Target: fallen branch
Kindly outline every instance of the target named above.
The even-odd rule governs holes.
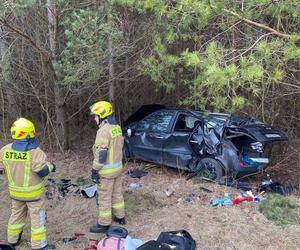
[[[234,16],[239,18],[242,21],[249,24],[260,28],[268,31],[273,34],[283,38],[288,38],[288,39],[292,37],[291,35],[280,32],[268,26],[251,20],[243,17],[237,13],[227,9],[224,9],[225,12],[230,14]],[[300,39],[300,37],[297,38]]]

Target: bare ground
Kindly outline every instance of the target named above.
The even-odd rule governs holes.
[[[149,174],[139,180],[126,176],[124,186],[126,188],[127,226],[130,234],[145,241],[157,238],[160,232],[181,229],[187,229],[197,242],[197,249],[300,249],[300,226],[289,226],[285,228],[280,227],[269,221],[258,210],[258,205],[254,203],[245,203],[232,207],[212,208],[209,203],[212,198],[222,197],[226,191],[234,197],[239,194],[238,190],[209,183],[198,183],[194,181],[186,181],[183,173],[142,163],[128,163],[126,169],[139,166],[148,167]],[[48,218],[47,227],[49,241],[55,243],[58,249],[82,249],[88,245],[88,238],[100,239],[104,235],[96,235],[88,233],[89,226],[97,222],[97,207],[94,199],[87,199],[70,194],[66,198],[60,199],[56,198],[47,201],[47,214]],[[71,152],[65,155],[53,154],[49,156],[59,164],[59,170],[51,177],[56,178],[70,178],[75,181],[78,176],[89,176],[92,155],[75,152]],[[9,217],[10,200],[7,194],[4,178],[0,176],[0,240],[6,240],[6,224]],[[30,249],[29,239],[30,239],[28,224],[24,232],[22,244],[18,249]],[[66,244],[61,243],[63,238],[73,236],[74,232],[81,232],[87,235]],[[129,190],[128,184],[133,182],[143,183],[144,187],[137,190]],[[192,204],[177,200],[184,197],[192,194]],[[166,188],[175,191],[171,197],[167,197],[165,193]],[[211,194],[201,190],[200,186],[205,187],[213,191]],[[297,195],[296,200],[300,201]]]

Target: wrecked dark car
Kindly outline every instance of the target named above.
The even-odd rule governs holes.
[[[188,109],[174,108],[168,108],[161,105],[147,105],[142,107],[129,118],[123,125],[125,140],[124,149],[124,153],[126,157],[142,160],[171,167],[190,171],[195,173],[204,170],[208,173],[208,177],[212,179],[218,179],[227,174],[240,175],[252,174],[267,167],[269,160],[263,151],[266,144],[271,141],[280,141],[288,139],[286,134],[278,129],[267,125],[253,118],[249,117],[244,118],[236,115],[217,113],[211,113],[205,114],[201,112]]]

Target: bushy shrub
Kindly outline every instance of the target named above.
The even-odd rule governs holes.
[[[279,195],[280,194],[269,194],[266,200],[265,200],[260,203],[260,210],[268,219],[273,221],[277,224],[282,226],[286,226],[290,224],[296,225],[300,224],[300,218],[299,207],[296,201],[292,197]]]

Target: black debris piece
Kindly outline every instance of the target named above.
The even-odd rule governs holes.
[[[197,195],[194,193],[192,193],[190,194],[184,198],[184,202],[187,203],[192,203],[193,202],[193,198]]]
[[[63,238],[62,240],[64,244],[65,244],[69,242],[73,241],[77,239],[77,237],[74,236],[72,237]]]
[[[224,185],[230,187],[234,187],[240,189],[244,191],[248,191],[253,189],[252,188],[249,184],[250,183],[244,182],[233,181],[231,182],[226,181],[222,182],[224,181],[220,182],[219,181],[219,185]]]
[[[259,191],[263,191],[267,192],[276,193],[286,196],[286,195],[290,195],[294,190],[294,187],[290,184],[284,185],[278,182],[272,182],[274,183],[270,183],[264,184],[264,183],[260,186]]]
[[[200,187],[200,190],[202,190],[208,193],[213,193],[213,191],[204,187]]]
[[[73,187],[77,188],[78,186],[77,184],[73,184],[71,181],[71,179],[65,179],[55,180],[51,178],[48,178],[47,180],[47,184],[48,188],[46,192],[46,198],[49,199],[53,199],[55,195],[59,194],[58,195],[59,198],[64,197],[70,192],[77,194],[78,194],[78,190],[75,192],[74,188],[71,187]],[[72,188],[72,190],[69,189]]]
[[[149,173],[146,171],[141,170],[137,168],[136,169],[130,170],[127,172],[127,176],[128,175],[133,178],[140,178],[147,175]]]

